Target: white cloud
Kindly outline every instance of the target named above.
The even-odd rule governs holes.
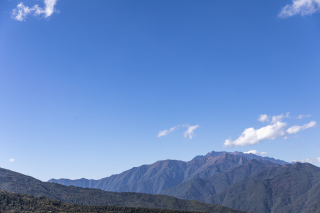
[[[14,162],[16,160],[12,158],[8,160],[10,161],[8,162]]]
[[[282,118],[284,118],[284,116],[282,113],[281,115],[273,116],[272,117],[271,123],[275,124],[276,123],[282,121]]]
[[[285,115],[281,114],[282,115],[278,115],[272,116],[271,123],[272,124],[279,122],[281,122],[283,118],[289,118],[290,117],[290,113],[288,111]]]
[[[188,124],[181,124],[183,125],[178,125],[171,128],[167,130],[160,131],[157,136],[158,137],[166,136],[167,135],[175,130],[181,126],[181,127],[185,127],[188,129],[183,133],[185,134],[183,134],[185,138],[188,137],[190,138],[188,139],[191,139],[197,135],[194,134],[194,130],[198,128],[199,126],[200,125],[191,126]]]
[[[262,140],[267,140],[274,139],[281,136],[285,136],[285,129],[287,125],[286,123],[281,122],[277,122],[274,124],[268,125],[259,129],[249,128],[245,129],[241,135],[240,134],[239,138],[234,141],[230,141],[232,140],[230,139],[225,140],[224,145],[225,147],[230,146],[230,147],[241,146],[245,146],[250,145],[257,144]]]
[[[268,153],[266,152],[259,152],[256,150],[251,150],[247,152],[243,152],[246,154],[254,154],[259,156],[268,155]]]
[[[311,117],[311,115],[300,115],[299,114],[298,119],[302,119],[306,117]]]
[[[287,4],[286,6],[282,8],[281,12],[279,13],[279,17],[285,18],[288,17],[300,14],[303,16],[306,15],[310,15],[320,10],[320,0],[293,0],[292,4],[291,5]]]
[[[184,133],[184,137],[186,137],[184,138],[189,137],[189,139],[193,139],[192,138],[197,136],[193,133],[195,129],[196,129],[200,126],[198,125],[194,125],[196,126],[188,126],[187,132],[186,130]]]
[[[57,2],[57,0],[45,0],[45,11],[44,9],[45,16],[46,18],[52,15],[53,11],[54,13],[55,11],[54,7]]]
[[[311,164],[314,163],[320,163],[320,157],[316,158],[311,157],[311,158],[304,159],[296,161],[297,160],[293,160],[293,162],[309,163]]]
[[[316,122],[314,121],[310,121],[309,123],[302,126],[293,126],[287,129],[287,133],[290,134],[294,134],[302,130],[304,130],[308,128],[314,127],[316,124]]]
[[[269,122],[269,118],[268,115],[264,114],[261,114],[258,119],[258,121],[263,122],[261,123],[268,122]]]
[[[46,18],[50,16],[57,10],[53,9],[57,2],[57,0],[44,0],[45,7],[44,9],[38,6],[39,5],[34,5],[34,6],[30,8],[31,7],[25,6],[22,2],[16,6],[18,7],[12,10],[12,18],[19,21],[24,21],[28,15],[33,14],[34,16],[38,16],[42,15]]]
[[[261,140],[273,140],[279,137],[283,137],[286,141],[288,133],[289,134],[294,134],[302,130],[316,126],[316,122],[314,121],[309,122],[309,123],[302,126],[293,126],[287,129],[287,123],[282,121],[283,117],[289,117],[289,113],[285,113],[287,114],[284,116],[283,114],[275,116],[272,116],[271,122],[272,123],[268,125],[259,129],[254,129],[253,127],[245,129],[242,133],[237,139],[233,141],[230,139],[226,139],[224,143],[224,147],[231,146],[229,147],[242,146],[246,146],[255,144],[259,144]],[[265,116],[264,115],[260,115],[261,120],[265,120]]]
[[[179,125],[175,126],[171,128],[168,130],[164,130],[159,132],[157,137],[160,137],[165,136],[170,133],[174,131],[175,129],[179,128]]]

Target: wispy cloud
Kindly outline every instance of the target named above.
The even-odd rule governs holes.
[[[279,13],[279,17],[284,18],[296,15],[300,15],[299,14],[303,16],[306,15],[310,15],[316,12],[319,12],[320,10],[320,0],[293,0],[292,4],[288,4],[282,8],[281,12]]]
[[[25,6],[22,2],[17,5],[17,8],[13,9],[12,14],[12,18],[18,21],[24,21],[28,15],[34,14],[32,15],[37,16],[43,15],[46,18],[50,16],[57,10],[53,9],[57,2],[57,0],[44,0],[45,7],[43,8],[39,7],[39,5],[35,5],[32,7]]]
[[[199,126],[200,125],[191,126],[188,124],[181,124],[183,125],[178,125],[166,130],[160,131],[157,136],[158,137],[160,137],[165,136],[169,134],[180,127],[185,127],[188,129],[183,133],[185,134],[183,134],[185,138],[188,137],[190,138],[188,139],[191,139],[197,135],[194,134],[194,130],[198,128]]]
[[[311,117],[311,115],[299,115],[297,119],[302,119],[307,117]]]
[[[273,116],[269,125],[266,126],[259,129],[255,129],[252,127],[245,129],[242,133],[237,139],[233,141],[230,139],[226,139],[223,145],[226,147],[246,146],[260,143],[260,141],[267,140],[273,140],[279,137],[284,137],[282,138],[287,139],[287,135],[292,134],[294,134],[302,130],[304,130],[315,126],[317,122],[313,121],[312,121],[307,124],[300,126],[293,126],[289,128],[287,128],[287,124],[286,122],[282,122],[282,119],[286,117],[287,118],[289,117],[289,113],[285,114],[287,115],[280,114],[282,115]]]
[[[14,162],[16,160],[12,158],[8,160],[10,161],[8,162]]]
[[[157,136],[158,137],[166,136],[167,135],[172,132],[178,128],[179,128],[180,125],[176,125],[178,126],[175,126],[167,130],[160,131]]]
[[[304,130],[315,126],[316,124],[316,122],[314,121],[310,121],[309,123],[302,126],[293,126],[287,129],[287,133],[290,134],[294,134],[302,130]]]
[[[200,125],[197,125],[193,126],[188,126],[188,128],[184,133],[184,137],[186,137],[184,138],[189,137],[189,139],[193,139],[192,138],[197,136],[194,134],[194,130],[198,128],[199,126]]]
[[[246,154],[254,154],[260,156],[268,155],[268,153],[266,152],[259,152],[256,150],[251,150],[247,152],[243,152]]]

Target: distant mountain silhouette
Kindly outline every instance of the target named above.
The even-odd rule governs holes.
[[[216,205],[212,205],[197,201],[193,201],[181,200],[173,197],[161,195],[155,195],[139,193],[125,193],[109,192],[97,189],[88,189],[71,186],[66,186],[54,183],[43,182],[34,178],[8,170],[0,168],[0,190],[9,192],[26,194],[39,197],[43,196],[52,199],[72,204],[103,206],[107,205],[110,206],[136,207],[153,208],[189,211],[232,213],[240,213],[240,211],[235,210],[225,207]],[[26,196],[10,195],[11,194],[0,193],[0,198],[2,198],[0,207],[6,209],[10,208],[16,212],[24,212],[22,208],[26,203],[32,212],[44,205],[55,204],[55,207],[62,205],[63,208],[69,208],[70,206],[62,204],[56,201],[48,200],[41,200]],[[78,208],[88,208],[83,206],[75,206]],[[33,207],[29,205],[38,205]],[[94,209],[100,209],[97,207]],[[100,210],[104,210],[101,207]]]
[[[253,176],[232,185],[223,191],[213,196],[206,200],[207,203],[213,203],[227,206],[231,208],[240,209],[245,211],[261,213],[290,213],[295,212],[299,213],[316,212],[320,212],[320,168],[307,163],[296,163],[292,165],[277,166],[263,171]]]
[[[62,184],[68,186],[72,185],[75,186],[87,188],[95,188],[108,191],[123,192],[138,192],[154,194],[158,194],[167,189],[172,188],[182,183],[195,178],[208,178],[215,175],[237,167],[242,165],[251,159],[267,159],[272,162],[280,164],[286,164],[286,162],[270,158],[266,158],[251,154],[246,154],[238,152],[231,153],[225,152],[211,152],[204,156],[198,156],[188,162],[173,160],[169,160],[159,161],[150,165],[143,165],[139,167],[135,167],[120,174],[97,180],[79,179],[75,180],[65,179],[52,179],[48,182]]]

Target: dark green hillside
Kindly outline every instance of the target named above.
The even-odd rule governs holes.
[[[101,206],[105,205],[114,206],[136,207],[153,208],[161,208],[174,210],[191,211],[216,212],[237,212],[237,211],[221,206],[207,204],[197,201],[190,201],[182,200],[172,197],[161,195],[155,195],[139,193],[125,193],[109,192],[96,189],[92,189],[70,186],[66,186],[58,184],[45,182],[40,181],[34,178],[4,169],[0,169],[0,190],[18,193],[22,193],[37,196],[43,196],[52,199],[61,201],[72,204],[92,205]]]
[[[184,211],[161,209],[155,209],[141,208],[127,207],[105,206],[90,206],[74,204],[69,204],[59,201],[50,199],[43,197],[37,197],[30,195],[14,193],[0,191],[0,212],[45,212],[49,211],[54,212],[91,212],[108,213],[106,212],[115,213],[196,213],[189,211]]]
[[[249,178],[232,185],[222,192],[213,196],[205,202],[218,204],[251,212],[262,213],[295,213],[320,212],[320,168],[307,163],[296,163],[292,165],[278,166],[259,173]]]

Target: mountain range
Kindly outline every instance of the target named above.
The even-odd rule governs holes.
[[[312,213],[320,213],[320,168],[308,163],[298,163],[292,164],[276,159],[238,152],[211,152],[203,156],[198,156],[187,162],[175,160],[168,160],[158,161],[153,164],[135,167],[120,174],[97,180],[81,179],[77,180],[63,179],[52,179],[48,182],[42,182],[31,177],[0,168],[0,190],[17,193],[22,193],[35,196],[42,196],[71,204],[94,205],[99,206],[103,205],[152,208],[163,208],[173,210],[210,212],[239,212],[243,211],[261,213],[289,213],[293,212]]]
[[[259,156],[252,154],[246,154],[239,152],[230,153],[226,152],[215,152],[213,151],[204,156],[197,156],[192,160],[187,162],[175,160],[171,160],[157,161],[156,163],[149,165],[143,165],[139,167],[135,167],[119,174],[97,180],[91,180],[83,178],[75,180],[65,179],[50,179],[49,182],[62,184],[67,186],[71,185],[86,188],[95,188],[107,191],[124,192],[137,192],[153,194],[161,194],[163,190],[171,188],[194,178],[208,178],[213,176],[213,175],[227,171],[242,165],[251,159],[267,159],[267,160],[281,165],[288,164],[287,162]]]
[[[173,160],[169,160],[159,161],[153,164],[135,167],[120,174],[98,180],[78,179],[80,180],[60,179],[51,179],[49,182],[88,188],[96,188],[108,191],[125,192],[141,192],[145,193],[167,195],[186,200],[196,200],[211,204],[217,204],[244,211],[262,213],[320,212],[320,168],[307,163],[299,163],[291,164],[284,161],[252,154],[237,152],[211,152],[203,156],[197,156],[188,162]]]

